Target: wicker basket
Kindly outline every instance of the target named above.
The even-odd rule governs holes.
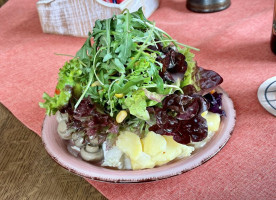
[[[104,19],[112,17],[115,14],[120,14],[126,7],[131,12],[135,11],[142,6],[145,16],[148,17],[158,8],[159,4],[159,0],[126,0],[119,4],[108,3],[101,0],[39,0],[37,3],[37,7],[39,15],[41,25],[44,33],[48,33],[77,36],[86,37],[89,31],[92,31],[94,24],[97,19]]]

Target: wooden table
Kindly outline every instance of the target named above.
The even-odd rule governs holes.
[[[0,105],[0,176],[0,199],[21,199],[53,199],[57,200],[74,199],[94,199],[92,200],[107,199],[91,185],[82,178],[71,173],[61,167],[50,158],[43,146],[39,136],[27,128],[17,119],[1,104]]]

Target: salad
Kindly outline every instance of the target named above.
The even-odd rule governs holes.
[[[46,93],[42,94],[45,102],[39,103],[40,107],[46,109],[46,115],[56,115],[58,123],[57,131],[61,138],[67,141],[68,150],[75,156],[79,156],[85,160],[102,166],[121,169],[130,169],[135,170],[155,167],[163,165],[174,160],[190,156],[194,150],[200,148],[206,144],[219,128],[221,119],[226,114],[221,108],[222,94],[216,92],[215,88],[223,81],[222,77],[215,72],[198,66],[191,51],[198,51],[198,49],[180,43],[173,39],[169,34],[155,26],[155,23],[145,19],[141,8],[137,11],[132,13],[127,10],[109,19],[97,20],[92,32],[76,55],[60,69],[58,81],[53,98]],[[93,37],[94,44],[90,44]]]

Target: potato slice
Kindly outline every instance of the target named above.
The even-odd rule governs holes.
[[[155,166],[155,162],[153,160],[152,162],[151,156],[150,156],[147,154],[143,152],[141,153],[140,154],[136,160],[131,160],[132,169],[135,170],[150,168],[153,168]]]
[[[116,144],[117,147],[128,156],[131,160],[137,160],[142,151],[142,145],[139,136],[133,133],[128,131],[123,131],[125,132],[120,132],[120,134],[118,137]]]
[[[186,146],[188,145],[183,145],[174,141],[173,136],[163,136],[167,143],[166,150],[153,157],[152,156],[152,160],[156,162],[156,165],[160,165],[159,166],[169,162],[175,159],[176,158],[181,158],[185,157],[190,156],[193,151],[194,151],[194,147]]]
[[[174,159],[182,153],[182,144],[176,142],[173,138],[173,136],[163,136],[167,142],[167,147],[165,155],[166,155],[167,159],[168,160],[170,161]]]
[[[219,114],[210,112],[207,113],[207,114],[203,116],[206,119],[208,127],[208,132],[211,131],[212,131],[216,132],[219,128],[221,119]]]
[[[152,132],[148,132],[145,138],[142,139],[143,148],[143,152],[144,152],[151,156],[154,156],[162,152],[166,151],[166,147],[167,143],[165,139],[162,135],[157,134],[151,131]]]

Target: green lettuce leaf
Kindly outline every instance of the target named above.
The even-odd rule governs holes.
[[[69,100],[73,94],[77,99],[81,94],[83,90],[83,89],[87,83],[88,77],[88,73],[83,66],[79,60],[75,58],[75,59],[70,60],[70,62],[66,62],[64,66],[60,69],[58,81],[58,83],[56,87],[56,94],[52,97],[46,93],[43,94],[43,98],[45,101],[44,103],[40,102],[39,106],[46,109],[46,114],[48,115],[55,114],[59,109],[68,104]]]
[[[186,49],[181,49],[180,52],[185,55],[185,59],[188,65],[187,70],[185,73],[183,81],[181,81],[180,86],[184,91],[185,89],[185,93],[189,93],[191,92],[201,94],[207,93],[211,91],[214,88],[223,82],[223,80],[221,76],[217,73],[211,70],[209,70],[199,67],[193,59],[194,55],[195,54],[192,54],[188,48],[184,48]]]
[[[147,108],[147,101],[146,103],[147,98],[144,91],[143,90],[139,90],[135,92],[133,92],[133,94],[131,96],[126,98],[124,102],[125,106],[129,109],[130,113],[138,118],[145,120],[145,121],[150,119],[149,113],[148,112],[146,108]]]
[[[187,63],[187,69],[185,73],[184,78],[180,85],[181,87],[181,88],[188,85],[193,85],[194,83],[194,77],[193,75],[196,68],[196,64],[193,58],[194,58],[195,55],[194,54],[190,52],[189,48],[184,48],[179,51],[179,52],[183,54]],[[196,89],[201,89],[196,86],[195,84],[195,86]]]
[[[43,94],[43,98],[45,101],[44,103],[40,102],[39,101],[39,106],[42,108],[46,109],[46,114],[49,115],[53,115],[63,106],[67,104],[71,96],[71,92],[69,91],[61,91],[60,94],[55,94],[54,97],[51,97],[46,93]]]
[[[166,96],[166,95],[155,93],[157,92],[151,92],[144,88],[143,90],[145,94],[149,100],[148,102],[148,106],[152,106],[157,104],[158,103],[162,102],[162,101]]]

